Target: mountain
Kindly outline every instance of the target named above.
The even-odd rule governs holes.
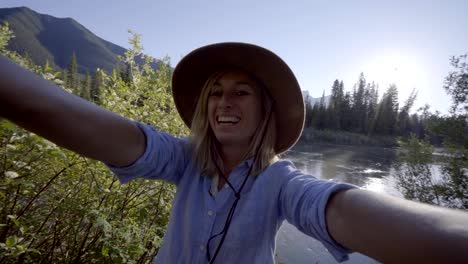
[[[89,72],[93,73],[98,67],[109,72],[118,66],[117,55],[124,56],[126,49],[105,40],[97,36],[72,18],[58,18],[48,15],[38,13],[26,7],[18,7],[16,8],[0,8],[0,23],[7,21],[15,36],[10,42],[7,48],[18,52],[23,55],[27,53],[34,63],[42,65],[48,60],[50,65],[55,68],[65,69],[69,64],[73,51],[76,55],[78,66],[78,72],[83,73]]]
[[[321,97],[315,98],[311,96],[310,97],[309,91],[305,90],[302,91],[302,92],[305,103],[310,102],[310,105],[314,106],[315,104],[319,104],[321,100]],[[331,95],[328,95],[324,97],[324,103],[327,108],[330,102]]]

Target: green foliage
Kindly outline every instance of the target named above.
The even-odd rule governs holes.
[[[448,116],[440,116],[438,112],[434,114],[429,111],[429,106],[423,107],[421,117],[425,132],[431,143],[443,143],[445,153],[442,157],[440,173],[437,178],[431,177],[430,167],[432,155],[432,150],[427,142],[419,141],[415,136],[411,137],[409,143],[402,145],[407,152],[402,158],[404,165],[398,169],[400,187],[407,198],[416,200],[455,208],[468,209],[468,110],[466,106],[467,84],[467,72],[468,68],[465,62],[466,55],[454,57],[450,60],[455,71],[450,72],[446,80],[445,88],[448,94],[452,96],[452,113]]]
[[[10,39],[14,38],[14,35],[12,31],[10,30],[8,22],[5,21],[0,27],[0,49],[1,53],[5,53],[6,51],[6,46],[7,46]]]
[[[449,95],[452,97],[452,111],[455,113],[459,111],[461,113],[468,114],[468,63],[467,61],[468,53],[455,57],[455,56],[451,58],[450,63],[455,69],[449,73],[445,80],[445,84],[444,87]]]
[[[81,157],[54,144],[36,135],[19,128],[5,120],[0,121],[0,263],[151,263],[158,250],[168,221],[174,190],[173,186],[162,182],[143,180],[137,180],[121,186],[110,171],[101,163]],[[122,60],[132,67],[132,85],[122,80],[118,73],[108,75],[99,70],[99,93],[93,91],[91,99],[96,100],[100,92],[100,104],[106,108],[137,121],[156,125],[160,130],[181,136],[188,132],[176,111],[170,92],[171,70],[166,59],[161,63],[161,67],[155,71],[150,65],[154,60],[142,53],[138,35],[132,34],[133,46]],[[58,74],[52,74],[48,68],[34,67],[33,71],[60,85],[64,85]],[[145,61],[141,67],[134,62],[136,57]],[[12,59],[21,62],[21,56],[9,54]],[[66,89],[70,92],[80,93],[79,91]]]
[[[440,174],[434,174],[433,156],[434,148],[426,141],[422,141],[412,134],[408,141],[401,143],[403,153],[399,155],[399,162],[396,168],[397,182],[397,186],[405,198],[421,202],[448,207],[464,209],[468,209],[468,176],[466,155],[466,151],[464,157],[450,149],[442,158],[442,164]]]
[[[433,147],[428,142],[420,141],[412,134],[408,141],[409,142],[402,142],[403,154],[400,155],[400,162],[397,166],[397,180],[399,189],[405,198],[421,202],[440,205],[440,198],[439,187],[432,176],[431,169]]]

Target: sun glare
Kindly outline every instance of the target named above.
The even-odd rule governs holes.
[[[397,53],[388,53],[372,58],[363,68],[364,75],[368,83],[373,81],[379,84],[381,94],[391,84],[395,84],[398,88],[402,99],[406,99],[412,89],[421,90],[425,88],[427,78],[422,64],[418,63],[416,59],[409,56]]]

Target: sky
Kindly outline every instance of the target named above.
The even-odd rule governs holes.
[[[451,69],[449,57],[468,53],[468,0],[432,0],[420,1],[380,0],[356,0],[352,1],[318,0],[238,0],[234,1],[220,0],[92,0],[69,1],[57,0],[0,0],[0,8],[26,6],[40,13],[62,18],[71,17],[100,37],[128,49],[129,29],[141,35],[145,53],[156,58],[171,57],[171,65],[175,66],[181,58],[192,50],[203,45],[226,41],[247,42],[262,46],[276,53],[291,67],[303,90],[307,90],[312,97],[320,97],[324,91],[327,96],[335,79],[343,80],[346,91],[351,91],[362,71],[367,81],[379,83],[380,96],[392,82],[399,88],[400,102],[404,102],[414,88],[419,92],[413,111],[427,103],[433,109],[447,114],[451,102],[443,87],[444,79]]]

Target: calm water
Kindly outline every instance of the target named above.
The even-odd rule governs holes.
[[[318,178],[327,179],[331,179],[351,183],[370,190],[397,196],[402,196],[395,187],[395,183],[392,176],[394,172],[392,165],[396,158],[396,154],[395,149],[375,147],[338,146],[334,145],[321,145],[323,146],[297,147],[292,151],[288,152],[284,157],[293,161],[296,167]],[[278,236],[277,247],[278,262],[287,264],[318,263],[337,263],[334,259],[319,242],[305,235],[299,231],[293,226],[285,222],[281,228]],[[360,254],[355,253],[350,256],[350,260],[343,263],[379,263],[374,260]]]

